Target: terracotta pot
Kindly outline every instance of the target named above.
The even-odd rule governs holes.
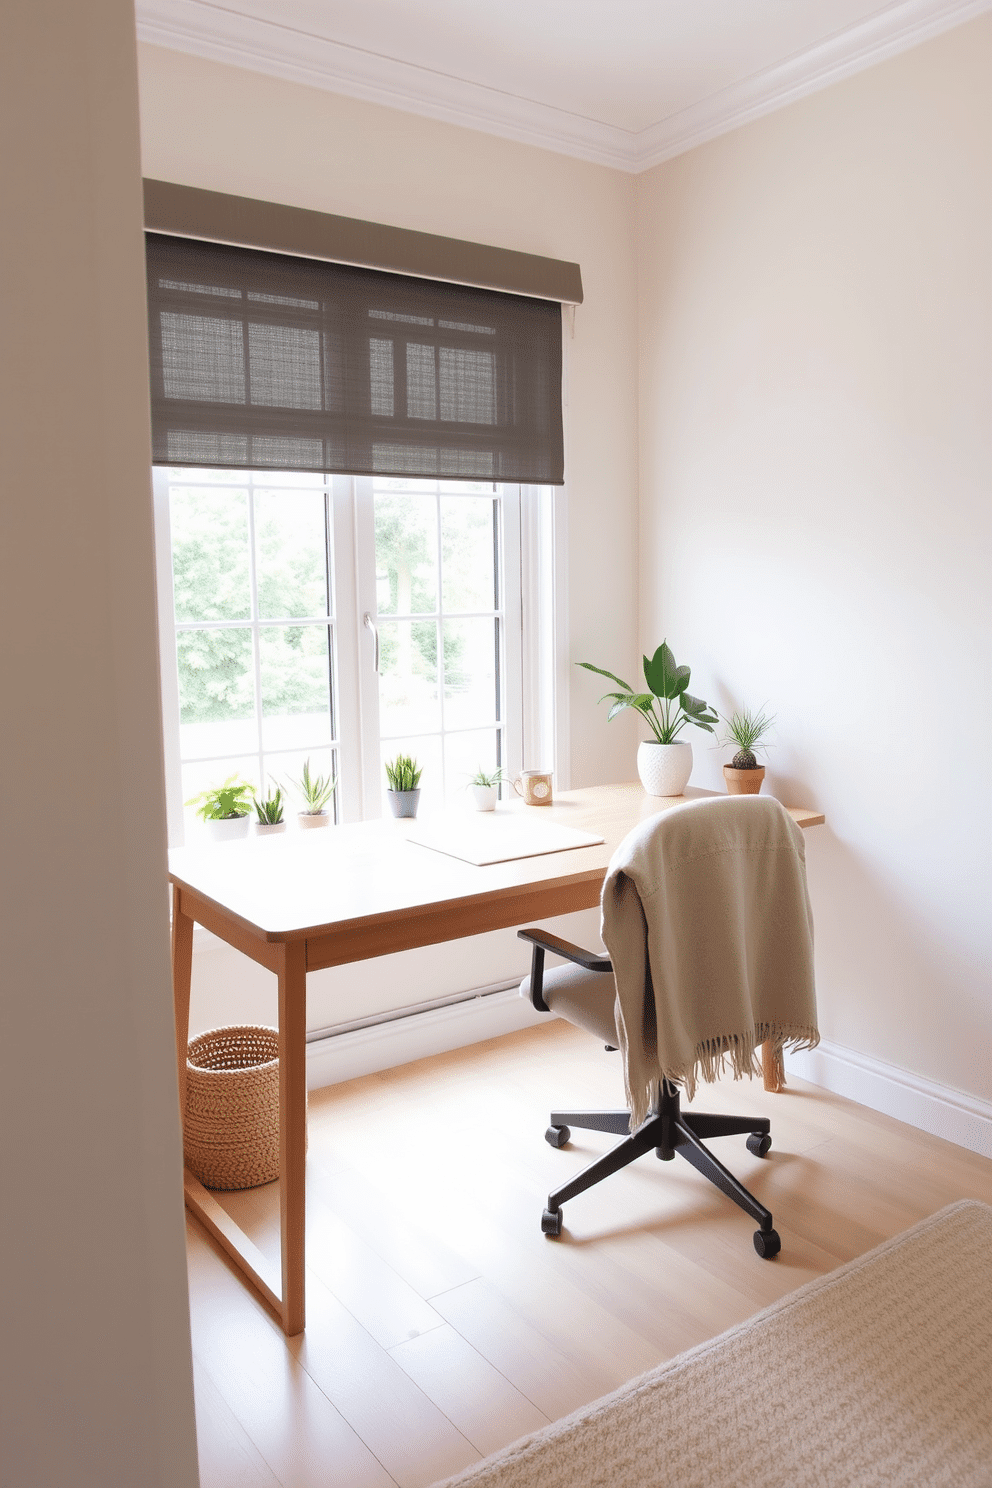
[[[641,741],[637,756],[637,769],[642,784],[648,795],[663,797],[673,797],[682,795],[692,770],[692,746],[686,742],[678,742],[671,744],[661,744],[654,741]]]
[[[736,769],[730,765],[724,765],[723,769],[728,795],[750,795],[759,793],[765,776],[765,767],[760,765],[749,769]]]

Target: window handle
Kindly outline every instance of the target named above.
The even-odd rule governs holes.
[[[364,626],[371,631],[373,638],[374,645],[373,666],[374,670],[378,675],[380,660],[380,654],[379,635],[377,627],[370,613],[366,612],[364,615]]]

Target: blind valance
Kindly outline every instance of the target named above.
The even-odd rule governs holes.
[[[186,238],[147,233],[153,452],[155,464],[296,470],[562,484],[561,311],[557,302]]]

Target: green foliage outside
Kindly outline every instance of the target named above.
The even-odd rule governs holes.
[[[255,697],[251,631],[235,622],[251,620],[248,506],[247,491],[236,487],[175,487],[171,499],[175,620],[197,626],[176,634],[182,724],[223,722],[254,717]],[[436,687],[438,666],[437,506],[433,495],[377,493],[375,521],[376,564],[379,580],[381,675],[403,689],[409,680]],[[258,611],[260,619],[317,619],[327,612],[326,542],[322,492],[255,492],[255,522]],[[320,712],[328,708],[329,684],[328,627],[289,624],[261,628],[259,661],[263,710],[267,717]],[[491,609],[494,604],[492,499],[442,498],[441,547],[446,611]],[[469,685],[462,626],[444,626],[446,691],[456,693]],[[407,625],[388,624],[389,614],[425,615]],[[222,628],[202,629],[202,622],[222,622]]]

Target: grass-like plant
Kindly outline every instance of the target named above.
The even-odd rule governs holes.
[[[506,779],[504,772],[500,767],[493,771],[487,771],[480,767],[471,778],[469,784],[476,787],[491,788],[497,786]]]
[[[311,815],[322,814],[335,789],[336,777],[324,777],[318,774],[311,774],[309,756],[304,764],[300,780],[293,783],[305,802],[304,814]]]
[[[220,786],[207,789],[185,802],[187,806],[197,805],[197,814],[205,821],[226,820],[244,817],[250,814],[255,797],[255,788],[234,774]]]
[[[275,788],[263,801],[256,794],[254,804],[258,821],[262,825],[276,825],[282,823],[284,818],[284,800],[283,793],[277,782],[272,782]]]
[[[399,754],[392,760],[385,763],[385,770],[390,789],[396,792],[408,792],[417,788],[423,771],[415,759],[407,755]]]
[[[689,724],[712,733],[719,716],[706,702],[690,695],[687,690],[691,674],[689,667],[677,665],[667,642],[663,641],[652,657],[643,656],[643,672],[649,691],[639,693],[628,683],[614,674],[587,662],[578,663],[581,667],[606,677],[617,684],[621,690],[607,693],[600,701],[610,700],[609,721],[628,708],[633,708],[643,716],[659,744],[673,744],[681,730]]]
[[[724,744],[734,744],[738,749],[731,763],[733,769],[755,769],[758,763],[754,750],[763,750],[768,747],[761,742],[774,723],[774,715],[767,716],[762,708],[752,712],[746,706],[729,716],[722,719],[725,729],[719,741]]]

